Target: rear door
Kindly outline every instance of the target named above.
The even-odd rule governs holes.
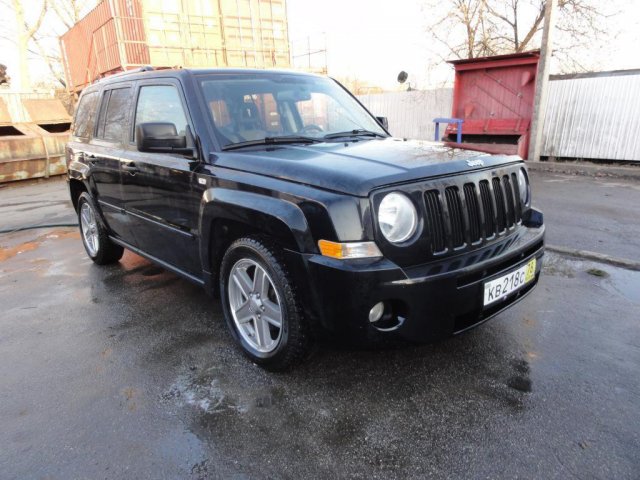
[[[138,83],[135,94],[136,103],[129,135],[129,140],[122,157],[122,181],[126,211],[134,225],[137,244],[141,250],[188,273],[200,278],[202,270],[197,239],[200,201],[204,189],[198,183],[197,174],[199,162],[179,154],[139,152],[135,143],[135,128],[137,124],[149,122],[169,122],[175,124],[178,134],[184,135],[188,125],[192,125],[180,83],[174,79],[154,79]]]
[[[117,86],[107,87],[102,94],[98,118],[92,140],[87,146],[84,154],[86,163],[90,166],[90,172],[92,185],[95,190],[94,197],[97,201],[111,234],[135,246],[135,239],[124,210],[124,200],[121,182],[120,162],[127,133],[129,129],[132,92],[132,84],[118,84]]]

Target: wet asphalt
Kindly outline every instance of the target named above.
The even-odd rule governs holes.
[[[222,319],[219,304],[195,286],[128,252],[117,266],[99,267],[87,259],[75,228],[55,228],[3,234],[0,243],[0,478],[94,479],[319,478],[638,478],[640,459],[640,273],[548,254],[539,288],[518,305],[470,333],[433,345],[364,350],[329,341],[319,346],[312,358],[291,373],[269,374],[247,361],[233,344]],[[1,203],[28,201],[49,183],[24,196],[24,189],[0,191]],[[36,208],[23,213],[22,221],[35,221]]]

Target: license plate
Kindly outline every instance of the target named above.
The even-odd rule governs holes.
[[[520,289],[535,278],[536,266],[536,259],[534,258],[525,265],[499,278],[489,281],[484,284],[484,307],[504,299],[509,294]]]

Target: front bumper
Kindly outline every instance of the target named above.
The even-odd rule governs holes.
[[[482,323],[520,300],[536,286],[539,278],[542,262],[537,261],[535,279],[503,300],[484,308],[483,303],[484,282],[502,275],[526,263],[533,258],[541,259],[544,251],[544,226],[537,228],[522,228],[519,233],[500,243],[440,262],[402,269],[387,259],[347,262],[316,255],[302,256],[307,278],[295,280],[312,289],[304,295],[305,310],[308,317],[317,321],[330,331],[347,333],[362,337],[396,336],[416,342],[426,342],[456,334]],[[386,302],[388,314],[377,328],[369,322],[368,315],[371,308],[380,300]]]

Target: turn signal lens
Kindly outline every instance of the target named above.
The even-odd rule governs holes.
[[[320,240],[318,243],[319,248],[322,255],[333,258],[341,259],[370,258],[382,257],[382,254],[374,242],[353,242],[341,243],[324,240]]]

